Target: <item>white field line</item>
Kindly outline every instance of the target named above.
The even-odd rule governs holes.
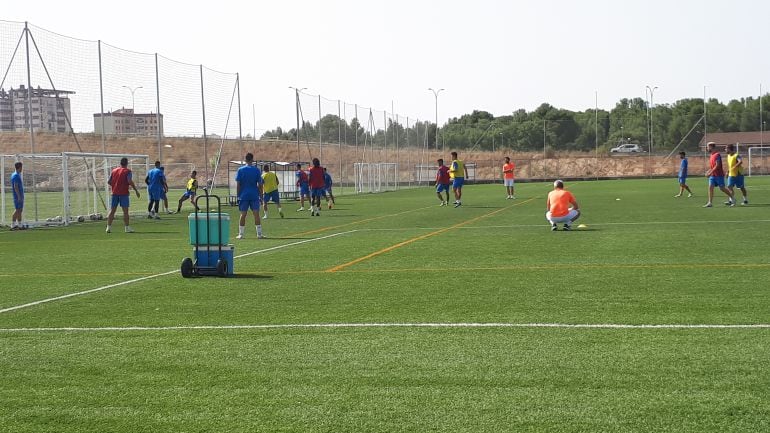
[[[0,328],[0,333],[41,332],[132,332],[155,331],[187,331],[210,330],[271,330],[294,329],[335,329],[358,328],[525,328],[601,329],[628,329],[637,330],[652,329],[656,330],[723,329],[770,329],[770,324],[615,324],[611,323],[603,324],[536,323],[496,323],[330,323],[308,324],[214,325],[168,326],[147,327],[139,326],[117,327],[51,327],[29,328]]]
[[[603,223],[585,222],[587,226],[617,226],[656,225],[682,225],[705,224],[736,224],[759,223],[769,223],[770,219],[758,219],[756,220],[714,220],[692,221],[660,221],[638,222],[607,222]],[[514,228],[545,227],[550,228],[550,224],[545,221],[541,224],[518,224],[506,225],[484,226],[470,226],[458,227],[459,230],[475,230],[498,229]],[[410,227],[408,228],[365,228],[357,230],[362,232],[367,231],[405,231],[436,230],[442,227]],[[583,223],[583,219],[578,222]]]
[[[113,288],[127,285],[176,273],[181,271],[176,270],[146,276],[82,291],[40,300],[20,305],[0,309],[0,314],[18,310],[65,299],[89,294]],[[247,253],[235,256],[234,258],[240,258],[262,253],[264,253],[302,244],[326,239],[355,232],[357,229],[344,232],[336,233],[316,238],[308,239],[303,240]]]

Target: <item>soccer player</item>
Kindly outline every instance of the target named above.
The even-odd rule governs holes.
[[[507,192],[507,199],[515,199],[514,192],[514,175],[515,163],[511,162],[510,158],[506,156],[505,158],[505,162],[502,169],[504,182]]]
[[[15,170],[10,179],[13,193],[14,209],[12,216],[12,225],[11,230],[21,230],[26,229],[22,223],[22,215],[24,203],[24,194],[23,183],[21,173],[22,175],[23,163],[17,161],[14,165]]]
[[[449,198],[449,187],[451,182],[450,180],[449,167],[445,166],[443,158],[439,158],[437,161],[438,165],[438,169],[436,175],[436,192],[438,197],[440,201],[440,206],[447,206]],[[442,192],[445,192],[446,196],[446,200],[442,195]]]
[[[168,189],[167,179],[165,175],[165,168],[161,165],[160,169],[163,175],[162,177],[163,189],[161,195],[161,197],[163,204],[164,211],[168,214],[173,214],[174,212],[169,209],[168,204],[167,194],[169,187]]]
[[[454,207],[456,208],[462,205],[461,199],[462,197],[462,188],[464,183],[464,179],[468,177],[467,169],[463,161],[459,159],[457,152],[452,151],[451,155],[453,159],[449,169],[450,177],[452,180],[452,186],[455,197]]]
[[[147,186],[149,201],[147,218],[151,218],[160,219],[158,212],[159,204],[162,198],[164,181],[164,176],[163,172],[160,168],[160,161],[155,161],[155,167],[149,171],[145,179]]]
[[[734,205],[735,199],[734,200],[735,194],[734,188],[737,187],[741,190],[743,197],[742,205],[748,205],[747,192],[745,188],[742,161],[742,157],[737,153],[735,145],[729,144],[726,149],[727,151],[728,174],[727,183],[727,187],[733,196],[732,202]],[[731,205],[728,201],[726,204]]]
[[[122,207],[125,233],[130,233],[134,232],[129,223],[129,185],[135,192],[138,199],[141,195],[132,179],[132,173],[128,166],[128,159],[124,156],[120,161],[120,166],[113,169],[107,183],[111,186],[111,208],[107,220],[106,233],[111,233],[111,226],[118,206]]]
[[[686,157],[686,153],[682,150],[679,154],[681,160],[679,169],[678,173],[679,193],[673,197],[681,197],[686,189],[688,193],[688,198],[693,196],[692,192],[686,182],[688,174],[688,161]]]
[[[311,215],[316,216],[320,216],[320,203],[321,197],[324,193],[324,171],[320,164],[319,158],[312,158],[312,167],[311,167],[308,174],[311,200]]]
[[[296,163],[296,170],[295,174],[296,178],[296,187],[300,190],[300,195],[301,207],[296,211],[301,211],[305,210],[304,207],[305,199],[310,197],[310,192],[308,182],[308,175],[302,168],[301,163]]]
[[[197,171],[193,170],[190,175],[190,180],[189,178],[186,184],[186,190],[180,198],[178,202],[178,206],[177,213],[181,212],[183,202],[189,198],[192,204],[199,210],[194,200],[197,192],[198,185],[196,177],[197,177]]]
[[[280,202],[280,195],[278,189],[279,181],[277,175],[273,172],[270,171],[269,164],[264,164],[262,177],[263,181],[263,197],[264,213],[263,218],[268,219],[268,202],[270,201],[274,202],[277,206],[280,217],[284,219],[284,216]]]
[[[546,206],[547,207],[546,218],[551,224],[551,230],[554,231],[558,230],[557,223],[563,223],[563,230],[567,231],[571,230],[571,224],[580,217],[580,213],[579,206],[574,196],[568,191],[564,190],[564,185],[562,180],[557,180],[553,182],[554,189],[548,194]]]
[[[328,173],[326,168],[324,166],[324,185],[325,195],[328,195],[327,201],[328,209],[332,209],[332,205],[335,204],[335,199],[332,190],[333,181],[331,175]]]
[[[260,204],[260,198],[263,194],[263,185],[262,174],[259,168],[254,165],[254,157],[252,153],[247,153],[245,157],[246,164],[237,170],[235,179],[237,184],[237,193],[239,201],[239,209],[240,213],[239,226],[239,233],[236,239],[244,239],[244,235],[246,219],[249,209],[253,212],[256,229],[258,239],[264,239],[259,212]]]
[[[707,150],[711,153],[709,163],[710,167],[706,174],[709,180],[708,201],[703,207],[712,207],[713,196],[714,192],[714,187],[718,186],[720,190],[728,196],[728,200],[727,205],[733,207],[735,202],[733,195],[729,189],[725,188],[724,173],[721,156],[714,142],[709,142],[707,145]]]

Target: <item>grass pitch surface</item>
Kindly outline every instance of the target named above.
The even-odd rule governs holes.
[[[286,202],[281,220],[272,204],[263,226],[268,239],[257,240],[250,218],[245,240],[235,240],[237,215],[232,211],[230,242],[236,244],[235,277],[182,279],[178,271],[182,259],[193,255],[187,232],[187,214],[133,220],[136,233],[124,234],[119,219],[107,235],[103,223],[0,233],[3,258],[0,270],[0,431],[27,432],[382,431],[737,432],[770,430],[770,315],[768,243],[770,239],[770,179],[749,178],[750,206],[702,208],[706,194],[700,178],[693,198],[672,198],[678,189],[672,179],[567,183],[581,204],[583,229],[552,232],[544,219],[544,201],[551,184],[517,184],[517,200],[506,200],[502,185],[466,185],[462,208],[440,207],[432,189],[424,188],[374,195],[339,197],[337,206],[315,218]],[[134,199],[135,209],[147,205]]]

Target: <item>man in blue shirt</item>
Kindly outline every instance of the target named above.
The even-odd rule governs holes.
[[[165,176],[163,171],[160,167],[160,161],[155,161],[155,167],[148,172],[145,181],[146,180],[149,199],[148,210],[148,218],[160,219],[158,212],[159,204],[164,194],[165,180]]]
[[[688,192],[688,197],[692,197],[692,193],[689,187],[686,183],[686,181],[688,174],[688,161],[685,152],[681,151],[679,154],[681,160],[679,169],[678,174],[678,180],[680,189],[678,194],[673,197],[681,197],[684,191],[687,190]]]
[[[302,168],[302,164],[297,162],[295,175],[296,179],[296,186],[299,191],[301,206],[297,211],[303,211],[305,199],[310,197],[310,193],[309,182],[308,174]],[[312,212],[312,201],[311,203],[310,208]]]
[[[259,239],[264,238],[262,231],[260,216],[259,212],[260,208],[260,200],[263,194],[263,182],[261,170],[254,163],[254,157],[252,153],[247,153],[245,157],[246,164],[238,169],[235,178],[237,185],[237,194],[239,201],[240,218],[239,223],[239,233],[236,239],[243,239],[244,235],[246,219],[249,209],[253,212],[257,235]]]
[[[332,192],[333,181],[331,175],[327,171],[326,167],[324,167],[324,187],[326,195],[328,195],[327,201],[328,209],[332,209],[333,204],[336,204],[335,199]]]
[[[11,185],[13,193],[14,209],[15,209],[12,216],[12,225],[11,230],[21,230],[26,229],[22,223],[22,216],[24,201],[24,192],[22,179],[21,175],[23,166],[22,162],[16,162],[14,166],[16,171],[11,176]]]

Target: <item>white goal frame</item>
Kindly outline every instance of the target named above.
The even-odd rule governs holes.
[[[395,191],[398,187],[398,181],[397,177],[398,169],[398,163],[393,163],[382,162],[380,163],[354,163],[354,169],[355,189],[357,193],[377,193],[387,191]]]
[[[768,156],[770,156],[770,145],[761,145],[759,146],[749,146],[748,151],[748,166],[747,175],[752,177],[752,154],[758,151],[761,156],[759,157],[764,157],[766,151]],[[766,172],[759,174],[768,174]]]

